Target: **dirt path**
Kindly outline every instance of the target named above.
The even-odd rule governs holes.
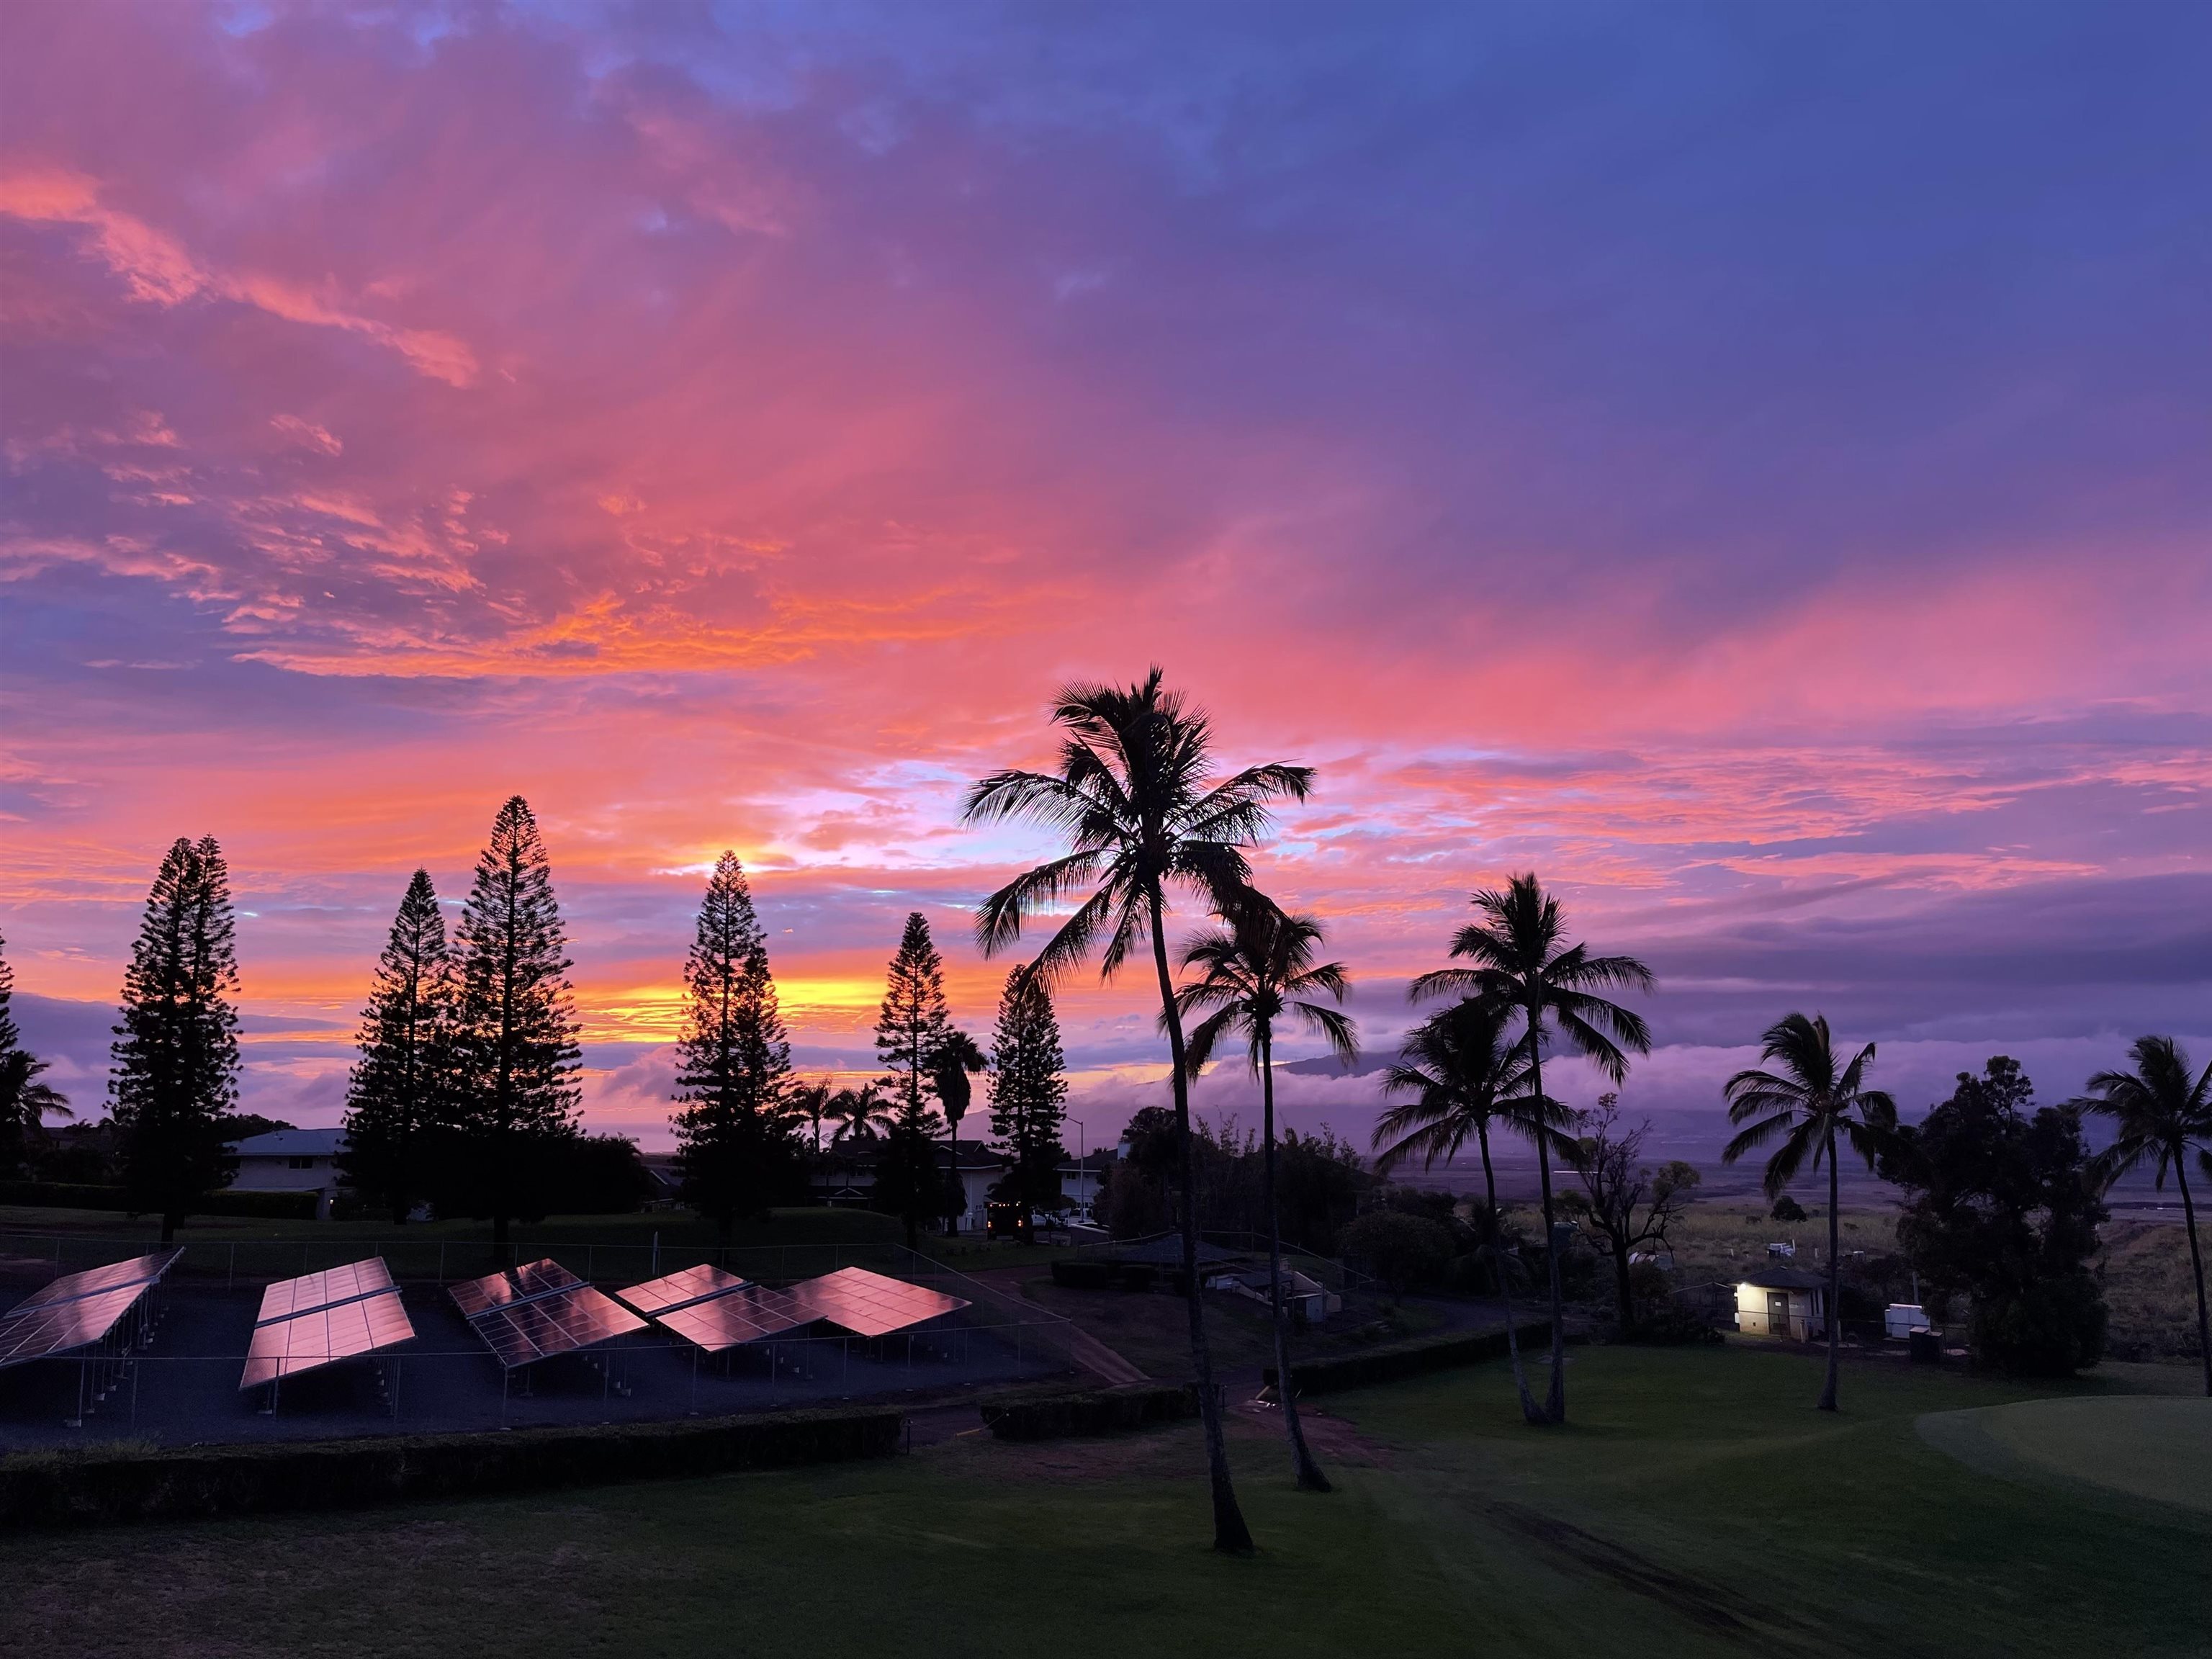
[[[1067,1346],[1073,1358],[1111,1385],[1149,1381],[1145,1372],[1100,1340],[1071,1322],[1066,1332]],[[979,1271],[968,1275],[1004,1294],[1030,1302],[1025,1289],[1026,1279],[1035,1272],[1035,1268],[1010,1267]]]

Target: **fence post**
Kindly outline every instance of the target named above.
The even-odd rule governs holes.
[[[438,1283],[442,1287],[446,1281],[445,1261],[446,1257],[446,1244],[442,1240],[439,1246],[438,1267]]]

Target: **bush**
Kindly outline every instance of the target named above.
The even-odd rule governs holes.
[[[1506,1334],[1501,1330],[1469,1334],[1463,1334],[1405,1341],[1344,1356],[1306,1361],[1292,1366],[1292,1384],[1299,1395],[1339,1391],[1416,1376],[1430,1371],[1486,1362],[1507,1357]],[[1551,1326],[1547,1321],[1526,1323],[1516,1328],[1524,1351],[1549,1341]],[[1263,1374],[1270,1387],[1278,1385],[1277,1369],[1269,1366]]]
[[[1103,1260],[1055,1260],[1051,1265],[1051,1278],[1056,1285],[1071,1288],[1103,1290],[1111,1288],[1114,1279],[1114,1265]]]
[[[1386,1209],[1373,1211],[1357,1218],[1343,1230],[1340,1243],[1343,1254],[1400,1292],[1441,1282],[1451,1263],[1455,1242],[1449,1228],[1428,1217]]]
[[[2086,1272],[2036,1281],[2002,1297],[1976,1303],[1972,1322],[1972,1347],[1978,1359],[2013,1376],[2063,1377],[2096,1364],[2104,1352],[2108,1313],[2095,1280]]]
[[[1650,1346],[1719,1345],[1726,1340],[1707,1318],[1690,1308],[1662,1300],[1640,1315],[1637,1322],[1621,1335],[1624,1342]]]
[[[1771,1212],[1771,1218],[1778,1222],[1792,1223],[1802,1223],[1808,1219],[1808,1213],[1793,1196],[1785,1194],[1777,1200]]]
[[[1166,1384],[1147,1382],[984,1403],[981,1410],[984,1422],[996,1438],[1024,1442],[1101,1434],[1193,1418],[1200,1410],[1195,1383]]]
[[[871,1410],[805,1411],[672,1422],[364,1438],[343,1442],[189,1448],[148,1452],[129,1447],[68,1453],[33,1453],[0,1460],[0,1528],[214,1516],[265,1511],[342,1508],[395,1500],[459,1496],[781,1467],[891,1455],[898,1447],[905,1419],[896,1407]]]
[[[40,1207],[64,1207],[132,1214],[125,1188],[117,1185],[12,1181],[0,1182],[0,1204]],[[189,1205],[187,1216],[222,1216],[270,1219],[315,1219],[319,1201],[314,1193],[224,1190],[204,1195]]]

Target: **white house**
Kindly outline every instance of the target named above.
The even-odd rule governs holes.
[[[1737,1284],[1736,1328],[1746,1334],[1811,1340],[1826,1335],[1826,1281],[1818,1274],[1791,1267],[1768,1267],[1748,1273]]]
[[[345,1141],[343,1129],[283,1129],[253,1136],[229,1145],[237,1159],[237,1170],[229,1185],[234,1191],[312,1192],[318,1195],[317,1212],[319,1218],[327,1218],[340,1182],[335,1161]]]

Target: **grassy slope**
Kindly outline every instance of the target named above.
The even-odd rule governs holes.
[[[1572,1375],[1578,1422],[1559,1435],[1520,1430],[1497,1367],[1332,1399],[1320,1432],[1343,1485],[1328,1499],[1291,1492],[1271,1428],[1239,1420],[1234,1444],[1261,1558],[1229,1562],[1207,1553],[1194,1431],[1024,1449],[970,1437],[886,1464],[333,1516],[8,1540],[9,1577],[23,1595],[0,1632],[0,1650],[374,1654],[672,1652],[1284,1656],[1405,1651],[1559,1653],[2182,1654],[2212,1650],[2211,1522],[2122,1498],[2094,1504],[1974,1473],[1919,1442],[1917,1413],[1988,1403],[2024,1392],[1948,1376],[1851,1372],[1841,1421],[1810,1411],[1818,1372],[1804,1357],[1733,1350],[1579,1352]]]

